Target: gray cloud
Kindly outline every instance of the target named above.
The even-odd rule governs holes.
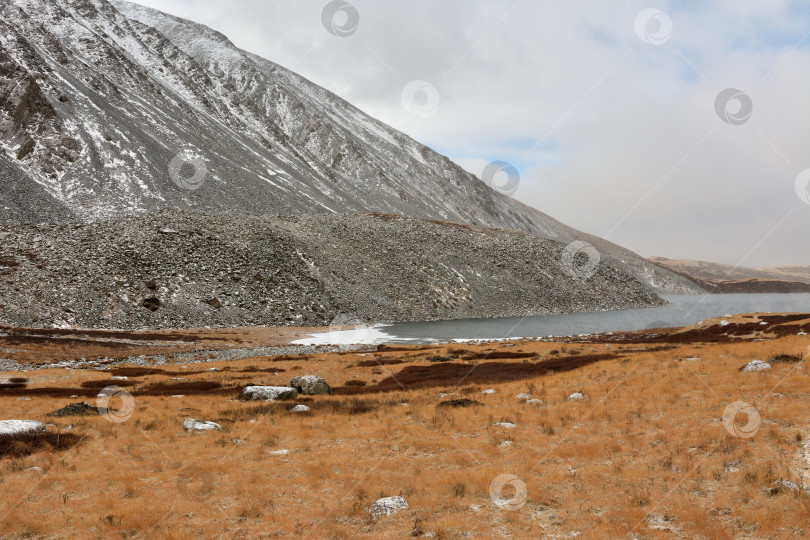
[[[343,39],[327,32],[320,22],[325,0],[141,0],[143,4],[211,26],[227,35],[239,46],[295,70],[389,124],[444,153],[479,176],[491,160],[506,160],[520,169],[521,181],[515,197],[574,227],[609,239],[645,255],[703,259],[743,265],[810,264],[807,246],[810,210],[794,193],[794,178],[810,165],[810,108],[805,103],[810,91],[810,7],[807,2],[732,0],[708,2],[562,2],[467,0],[350,0],[361,16],[357,32]],[[401,91],[413,79],[433,83],[442,98],[436,113],[427,117],[413,116],[401,105]],[[633,28],[637,13],[651,6],[663,10],[672,20],[672,36],[661,45],[644,44]],[[716,95],[729,87],[743,90],[753,101],[753,115],[742,125],[727,124],[715,112]]]

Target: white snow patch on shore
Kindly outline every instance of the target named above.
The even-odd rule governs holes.
[[[379,325],[364,326],[343,330],[335,330],[312,334],[305,338],[293,341],[292,344],[297,345],[374,345],[391,341],[393,337],[382,330],[382,329],[389,325],[377,324]],[[414,341],[411,339],[397,339],[397,341]]]

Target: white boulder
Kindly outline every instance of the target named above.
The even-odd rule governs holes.
[[[312,375],[296,376],[289,381],[289,386],[296,389],[300,393],[306,395],[328,395],[332,393],[332,389],[323,377]]]
[[[242,391],[240,397],[244,400],[258,400],[269,401],[295,399],[298,395],[298,391],[294,388],[290,387],[274,386],[247,386]]]
[[[184,429],[188,431],[221,431],[222,428],[221,425],[211,421],[199,421],[192,418],[187,418],[183,424]]]
[[[370,510],[371,514],[375,517],[383,516],[389,516],[399,511],[410,508],[407,502],[402,496],[395,496],[393,497],[389,497],[381,498],[371,505]]]
[[[568,398],[568,400],[583,400],[585,399],[585,395],[581,392],[573,392]]]
[[[290,412],[296,413],[300,413],[309,412],[311,408],[307,406],[302,404],[299,404],[292,408]]]
[[[740,370],[742,372],[749,372],[762,371],[767,370],[772,368],[771,364],[767,362],[759,360],[754,360],[741,367]]]

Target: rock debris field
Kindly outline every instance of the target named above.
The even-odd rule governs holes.
[[[320,215],[298,218],[279,218],[194,212],[171,212],[83,224],[57,225],[0,224],[0,325],[35,328],[68,327],[138,329],[255,326],[325,326],[335,321],[386,322],[528,315],[644,307],[663,304],[663,300],[609,258],[601,259],[592,276],[576,277],[563,259],[564,244],[522,233],[386,215]]]

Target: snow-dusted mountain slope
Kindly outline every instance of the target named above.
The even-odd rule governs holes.
[[[238,49],[224,36],[204,26],[128,2],[100,0],[5,0],[0,6],[0,148],[0,221],[94,220],[119,215],[168,209],[199,209],[272,215],[375,211],[528,232],[563,242],[585,240],[648,284],[665,291],[694,292],[694,285],[618,246],[567,227],[548,216],[495,191],[445,157],[367,115],[326,90],[272,62]],[[181,190],[171,179],[204,171],[204,184],[196,190]]]

